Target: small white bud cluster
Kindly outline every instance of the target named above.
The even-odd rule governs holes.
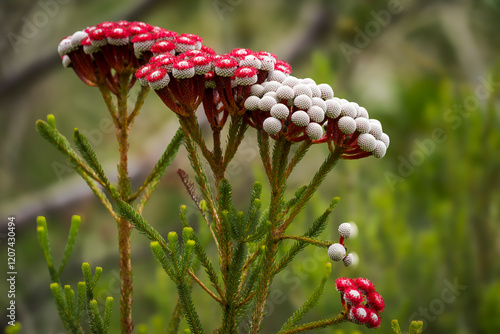
[[[272,135],[276,135],[283,129],[283,125],[301,127],[306,135],[313,140],[317,140],[322,137],[324,131],[321,125],[324,121],[327,113],[332,113],[334,107],[328,105],[327,101],[331,100],[334,95],[333,89],[327,84],[323,84],[317,85],[314,80],[309,78],[301,79],[283,73],[279,71],[271,71],[266,80],[261,84],[256,84],[251,87],[251,95],[245,102],[245,108],[250,111],[259,110],[263,112],[270,112],[268,119],[273,118],[277,120],[289,121],[285,123],[281,122],[282,127],[276,132],[278,128],[278,122],[269,120],[265,123],[264,130]],[[340,111],[340,104],[338,107]]]
[[[353,145],[357,145],[361,151],[372,153],[376,158],[383,158],[390,143],[389,136],[382,131],[382,127],[379,121],[375,119],[370,119],[367,110],[356,103],[335,97],[333,89],[327,84],[316,84],[314,80],[309,78],[300,79],[277,70],[270,71],[266,81],[260,84],[256,84],[251,87],[251,95],[245,102],[245,108],[250,111],[270,112],[270,117],[276,120],[266,122],[265,131],[272,135],[277,135],[281,131],[286,131],[286,127],[291,126],[301,127],[306,135],[313,140],[320,140],[323,136],[324,130],[322,124],[325,128],[329,120],[336,120],[336,125],[342,134],[357,136],[357,142],[353,137]],[[244,60],[245,64],[253,62],[253,58]],[[278,123],[276,119],[280,121],[281,126],[278,131]]]
[[[343,223],[339,226],[338,230],[341,237],[340,243],[335,243],[330,246],[328,250],[328,254],[330,258],[334,261],[342,261],[346,267],[353,264],[357,264],[358,260],[356,253],[350,253],[346,254],[347,252],[345,247],[343,243],[344,239],[348,239],[351,235],[353,229],[350,223]]]

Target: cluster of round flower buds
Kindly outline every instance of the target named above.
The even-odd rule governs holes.
[[[251,90],[254,85],[262,83],[271,76],[286,77],[291,71],[290,65],[279,59],[273,54],[263,51],[256,52],[249,49],[235,49],[226,54],[219,55],[202,45],[200,49],[189,50],[176,55],[167,52],[155,54],[148,62],[137,71],[136,75],[141,84],[151,86],[167,106],[181,116],[186,116],[194,112],[202,102],[205,113],[212,127],[222,127],[229,115],[242,115],[246,112],[244,102],[251,94]]]
[[[370,119],[367,110],[356,103],[335,97],[333,90],[328,84],[318,84],[311,78],[301,79],[291,76],[291,66],[265,50],[257,52],[239,47],[226,54],[218,54],[204,45],[201,37],[191,34],[181,34],[141,22],[120,21],[116,22],[105,22],[87,28],[63,39],[58,48],[64,66],[73,68],[82,81],[91,86],[106,85],[117,95],[119,88],[120,73],[135,73],[130,82],[131,87],[137,79],[143,86],[149,85],[169,108],[181,116],[193,115],[201,103],[213,129],[223,127],[229,116],[243,116],[248,125],[265,130],[273,139],[284,138],[292,142],[310,140],[314,143],[330,143],[342,150],[341,159],[358,159],[371,155],[381,159],[385,154],[390,142],[388,135],[383,132],[379,120]]]
[[[367,110],[356,103],[335,97],[333,90],[328,84],[318,84],[311,78],[300,79],[290,75],[271,75],[263,83],[254,85],[251,90],[251,95],[245,100],[245,106],[248,111],[248,116],[251,121],[250,125],[263,128],[271,137],[276,138],[283,137],[292,142],[296,142],[309,139],[315,143],[331,142],[336,146],[344,149],[341,158],[346,159],[357,159],[371,155],[382,159],[389,145],[389,137],[382,131],[382,127],[379,121],[375,119],[370,119]]]
[[[342,223],[338,229],[340,236],[339,243],[335,243],[330,246],[328,250],[328,254],[330,258],[334,261],[342,261],[346,267],[349,266],[355,262],[358,256],[354,253],[347,253],[347,249],[344,245],[344,240],[349,238],[353,229],[350,223]]]
[[[106,84],[115,94],[118,88],[117,77],[112,71],[130,73],[135,73],[138,68],[148,62],[154,55],[167,53],[173,56],[192,50],[202,50],[202,39],[198,36],[190,34],[181,34],[142,22],[118,21],[120,22],[104,22],[97,25],[88,27],[65,38],[59,43],[58,52],[62,58],[62,62],[65,67],[72,67],[83,82],[91,86],[96,86],[100,84]],[[135,82],[137,77],[133,76],[130,85]]]
[[[381,322],[380,313],[384,311],[385,305],[383,298],[379,293],[375,291],[375,287],[371,281],[365,278],[342,278],[335,280],[336,289],[340,292],[342,305],[346,308],[348,319],[352,322],[365,325],[369,328],[378,328]]]

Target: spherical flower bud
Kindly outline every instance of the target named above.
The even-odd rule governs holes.
[[[324,112],[326,112],[326,104],[324,100],[322,98],[318,97],[313,97],[312,100],[312,104],[313,106],[317,106],[321,107]]]
[[[263,129],[270,135],[275,135],[279,133],[281,131],[282,125],[281,121],[273,117],[269,117],[264,120],[263,125]]]
[[[357,118],[358,117],[369,118],[369,115],[366,109],[367,108],[361,107],[359,107],[358,112]]]
[[[120,27],[116,27],[108,31],[108,43],[115,46],[123,46],[128,44],[129,42],[129,38],[130,34],[129,33],[125,28]]]
[[[277,97],[280,99],[289,100],[294,98],[294,92],[292,88],[288,86],[280,86],[276,91]]]
[[[371,134],[367,133],[360,134],[357,140],[357,143],[360,149],[367,152],[373,152],[376,146],[376,140]]]
[[[277,101],[278,101],[278,98],[276,92],[272,91],[268,92],[267,91],[264,95],[264,97],[267,96],[271,97]]]
[[[377,312],[381,312],[385,309],[385,305],[384,301],[382,297],[379,293],[375,291],[371,291],[366,295],[367,299],[367,305]]]
[[[355,118],[357,115],[357,111],[354,105],[350,103],[346,103],[348,104],[342,104],[341,107],[341,112],[342,116],[347,116],[353,118]]]
[[[277,60],[275,66],[275,70],[281,71],[282,72],[286,74],[290,74],[292,69],[291,68],[290,64],[282,60]]]
[[[337,291],[341,292],[342,293],[347,290],[350,289],[355,288],[355,286],[353,283],[352,279],[342,277],[337,279],[336,278],[335,284]]]
[[[144,33],[146,34],[142,34],[134,36],[131,40],[133,44],[134,52],[136,56],[138,56],[142,55],[142,52],[151,50],[152,47],[155,43],[155,38],[154,34],[148,33]]]
[[[206,53],[207,54],[212,55],[212,56],[216,55],[216,53],[212,48],[202,45],[200,50]]]
[[[263,83],[264,89],[265,87],[265,92],[276,92],[281,86],[282,88],[282,84],[277,81],[267,81]]]
[[[92,46],[100,47],[105,45],[108,43],[107,39],[107,35],[106,31],[102,28],[96,28],[88,33],[88,36],[91,41]]]
[[[216,60],[215,65],[215,71],[216,75],[226,77],[230,77],[234,75],[236,70],[238,66],[238,62],[232,58],[224,57]]]
[[[155,66],[164,68],[168,71],[171,72],[173,68],[173,64],[181,60],[179,59],[174,56],[170,54],[162,54],[163,57],[153,64],[155,65]],[[149,63],[151,64],[151,60]]]
[[[340,103],[336,100],[332,99],[329,99],[325,101],[326,106],[326,110],[325,113],[328,118],[330,118],[334,119],[340,116],[341,112],[341,107]]]
[[[303,78],[301,81],[302,84],[311,85],[309,84],[316,85],[316,82],[311,78]]]
[[[76,31],[71,37],[71,45],[74,49],[75,48],[81,45],[81,42],[88,37],[88,34],[86,32],[80,31]]]
[[[193,34],[188,33],[184,33],[179,36],[184,37],[190,38],[190,39],[195,41],[195,49],[200,50],[201,46],[202,46],[203,40],[200,36]]]
[[[161,89],[167,86],[170,80],[168,73],[165,69],[161,68],[158,68],[153,71],[147,76],[147,80],[149,84],[152,89],[157,90]]]
[[[166,40],[174,42],[178,35],[176,32],[167,30],[159,27],[155,27],[158,29],[153,29],[152,31],[154,34],[156,38],[156,41],[159,41]]]
[[[174,78],[179,79],[183,79],[192,78],[195,74],[194,64],[190,61],[186,60],[178,60],[172,64],[172,74]]]
[[[386,133],[382,133],[381,137],[380,138],[381,141],[385,143],[386,148],[388,148],[390,143],[390,139],[388,135]]]
[[[318,88],[316,84],[308,84],[308,86],[311,90],[313,99],[315,97],[321,97],[321,92],[319,88]]]
[[[304,111],[300,110],[299,110],[292,113],[291,118],[292,123],[298,126],[303,127],[308,125],[310,121],[309,115]]]
[[[216,84],[214,79],[215,77],[215,73],[212,71],[210,71],[205,74],[205,88],[209,88],[214,89],[216,88]]]
[[[199,55],[194,57],[190,59],[194,66],[196,75],[203,75],[210,71],[212,67],[212,60],[210,56]]]
[[[314,106],[314,105],[307,110],[307,114],[308,114],[311,120],[311,121],[319,123],[323,121],[325,116],[325,114],[322,108],[318,106]]]
[[[350,309],[348,317],[350,321],[351,321],[358,324],[363,324],[367,323],[368,319],[368,310],[363,306],[355,306]]]
[[[233,49],[229,54],[230,56],[242,59],[249,55],[253,55],[253,51],[249,49],[241,48],[236,48],[238,49]]]
[[[251,86],[251,95],[259,97],[259,98],[263,96],[265,92],[265,88],[261,85],[257,84]]]
[[[297,95],[294,100],[294,104],[297,108],[305,110],[307,110],[312,107],[312,102],[311,98],[306,95]]]
[[[196,50],[189,50],[185,52],[178,56],[185,58],[183,59],[186,59],[192,60],[192,58],[199,56],[209,56],[208,54],[203,51],[194,49]],[[209,58],[211,58],[210,56]]]
[[[259,105],[259,109],[263,111],[270,111],[273,106],[277,104],[277,103],[276,99],[270,96],[265,96],[260,100]]]
[[[338,122],[338,126],[341,131],[346,134],[353,134],[356,129],[356,123],[354,119],[348,116],[343,116],[345,117],[341,117]]]
[[[334,93],[333,90],[330,85],[323,83],[321,84],[319,84],[318,87],[320,89],[321,93],[321,98],[325,100],[330,99],[334,97]]]
[[[271,108],[270,112],[271,116],[277,119],[284,119],[288,117],[289,113],[290,112],[288,107],[286,105],[279,103],[278,103]]]
[[[194,50],[196,47],[197,41],[186,36],[179,36],[174,39],[175,47],[175,51],[179,53],[181,53],[185,52],[189,50]]]
[[[309,86],[305,84],[298,84],[293,87],[295,96],[296,97],[301,95],[305,95],[309,97],[310,98],[312,98],[312,92]]]
[[[379,159],[384,157],[386,153],[387,148],[384,143],[380,140],[376,140],[376,143],[375,148],[373,151],[373,155],[375,158],[379,158]]]
[[[240,62],[240,67],[252,67],[256,69],[257,70],[261,69],[261,61],[255,56],[250,54],[250,55],[245,56]]]
[[[142,86],[147,86],[148,84],[147,76],[155,69],[155,66],[150,64],[148,64],[141,67],[137,70],[135,75],[139,82]]]
[[[256,55],[261,56],[266,56],[271,57],[274,61],[275,64],[277,60],[277,56],[267,51],[258,51],[256,54]]]
[[[356,287],[364,293],[367,294],[372,291],[374,291],[375,288],[372,282],[368,279],[360,277],[357,278],[352,281],[352,282]]]
[[[289,76],[281,83],[285,86],[289,86],[287,87],[293,88],[297,85],[300,84],[300,79],[297,78],[293,76]]]
[[[365,325],[369,328],[377,328],[379,327],[381,323],[381,319],[380,317],[375,311],[368,309],[368,322],[365,323]]]
[[[261,67],[260,69],[264,71],[272,71],[274,70],[274,66],[276,61],[273,57],[264,55],[259,55],[257,56],[261,63]]]
[[[267,80],[270,81],[276,81],[280,83],[281,83],[287,78],[285,74],[283,72],[279,71],[271,71],[268,75]]]
[[[64,68],[68,68],[71,64],[71,60],[68,55],[63,55],[62,58],[62,64]]]
[[[377,139],[380,140],[381,137],[383,132],[382,131],[382,127],[379,121],[374,119],[370,119],[371,128],[369,132],[371,134]]]
[[[83,49],[86,54],[91,54],[100,51],[100,48],[92,45],[92,44],[89,38],[88,37],[81,41],[81,45],[83,46]]]
[[[239,67],[236,71],[235,75],[236,77],[236,82],[238,85],[247,86],[252,85],[256,83],[258,78],[257,77],[258,71],[256,68],[252,67]]]
[[[364,298],[362,293],[356,289],[354,288],[350,288],[352,289],[346,289],[344,292],[344,298],[346,302],[347,303],[351,305],[357,305],[361,303],[361,301],[362,303]]]
[[[346,256],[343,260],[344,266],[346,267],[350,266],[353,262],[354,261],[354,257],[352,253],[347,254]]]
[[[346,254],[346,250],[345,248],[342,244],[338,243],[334,243],[329,247],[328,252],[329,257],[334,261],[340,261],[344,258]],[[317,124],[315,123],[311,123],[310,125],[313,124]]]
[[[168,53],[173,55],[175,54],[176,44],[170,41],[166,40],[162,40],[157,42],[151,47],[151,52],[156,55],[159,54],[164,53]]]
[[[75,47],[72,46],[71,41],[71,36],[70,36],[61,40],[61,41],[58,46],[58,52],[61,57],[75,50]]]
[[[244,105],[247,110],[255,110],[259,109],[259,106],[260,98],[256,96],[249,96],[245,101]]]
[[[340,236],[346,239],[350,237],[351,231],[351,224],[346,222],[341,224],[340,224],[338,228],[338,233],[339,231]]]
[[[364,134],[369,132],[371,128],[371,125],[368,119],[367,118],[359,117],[355,119],[356,123],[356,130],[360,133]]]
[[[306,128],[306,133],[310,139],[315,140],[319,140],[323,135],[323,129],[321,125],[317,123],[309,123]],[[344,256],[345,254],[345,248],[344,250]],[[330,253],[330,248],[329,250],[329,255]]]

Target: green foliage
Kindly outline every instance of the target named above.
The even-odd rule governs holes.
[[[421,321],[413,321],[410,323],[410,327],[408,333],[411,334],[421,334],[423,330],[423,322]],[[399,324],[397,320],[392,320],[391,323],[391,327],[394,333],[397,334],[401,334],[401,330]]]
[[[281,334],[294,327],[318,302],[324,291],[325,285],[330,275],[332,268],[331,263],[327,263],[323,277],[319,286],[315,289],[311,295],[301,307],[296,311],[294,313],[286,322],[282,327],[279,334]]]
[[[37,230],[39,242],[45,256],[51,279],[50,289],[52,293],[60,319],[65,329],[70,333],[84,333],[83,329],[80,324],[83,311],[86,310],[91,333],[96,334],[106,334],[109,328],[113,303],[113,297],[107,297],[104,312],[105,316],[103,321],[98,309],[97,302],[93,298],[93,292],[102,273],[102,268],[97,267],[93,276],[89,263],[82,263],[82,271],[85,282],[79,282],[77,288],[77,293],[68,285],[61,286],[60,277],[63,271],[73,249],[81,221],[80,217],[75,215],[72,218],[70,230],[62,261],[59,267],[55,269],[48,233],[47,223],[45,218],[41,216],[37,217]]]

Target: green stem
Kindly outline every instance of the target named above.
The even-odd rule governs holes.
[[[132,226],[125,217],[120,216],[118,223],[118,235],[119,241],[120,263],[121,294],[120,299],[121,323],[122,333],[132,333],[133,328],[132,313],[132,293],[133,289],[132,278],[132,270],[130,256],[130,238]],[[118,115],[118,119],[117,138],[119,146],[120,159],[118,167],[118,192],[121,200],[129,204],[130,188],[130,181],[128,171],[128,154],[129,144],[128,139],[129,131],[127,102],[129,90],[128,86],[130,74],[126,73],[119,73],[120,85],[119,93],[117,97]]]
[[[269,218],[271,222],[271,228],[268,234],[267,239],[266,251],[262,271],[262,277],[257,290],[256,298],[256,303],[253,311],[250,330],[250,334],[257,334],[260,330],[261,324],[264,314],[264,309],[270,286],[274,276],[274,262],[276,255],[278,243],[274,241],[278,226],[286,180],[284,176],[291,144],[284,139],[278,139],[275,143],[272,160],[271,169],[268,174],[271,190],[271,198]],[[261,150],[261,157],[269,156],[267,151],[262,151],[268,149],[268,145],[261,145],[261,141],[259,141],[259,147]],[[265,140],[265,135],[260,138]]]
[[[312,238],[296,236],[282,236],[277,240],[290,239],[300,241],[311,244],[321,247],[325,247],[326,248],[333,244],[332,243],[332,242],[327,241],[323,241]]]
[[[331,171],[338,161],[340,157],[343,152],[343,148],[336,148],[325,160],[307,187],[297,204],[293,208],[289,215],[283,224],[279,227],[278,231],[278,235],[283,235],[283,234],[291,223],[304,207],[321,184],[327,174]]]
[[[309,323],[299,326],[293,328],[282,333],[285,334],[290,334],[308,331],[323,328],[341,323],[347,320],[346,314],[342,313],[341,314],[334,318]]]

